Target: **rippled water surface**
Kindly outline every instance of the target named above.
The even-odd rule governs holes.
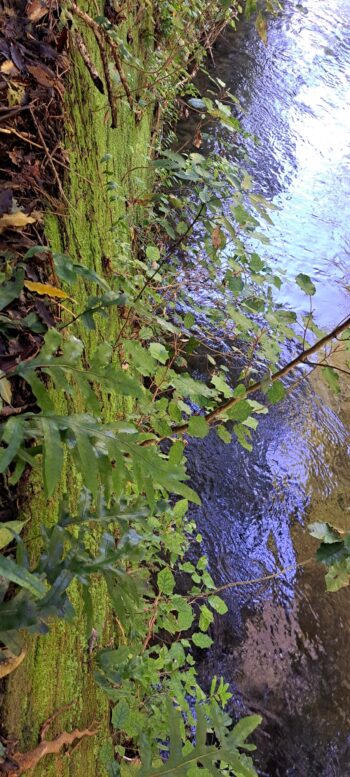
[[[204,683],[209,673],[223,673],[234,689],[233,706],[237,713],[259,711],[264,715],[264,725],[258,737],[260,773],[272,777],[350,777],[350,589],[333,594],[324,593],[324,571],[311,560],[305,566],[297,564],[314,556],[315,544],[304,529],[309,520],[328,520],[350,529],[350,409],[345,387],[339,399],[334,400],[316,380],[293,393],[260,422],[252,453],[245,452],[234,442],[225,447],[214,434],[189,446],[191,477],[202,498],[202,507],[195,512],[216,584],[239,583],[224,593],[230,612],[216,624],[215,646],[198,665]],[[228,35],[215,48],[216,73],[239,98],[245,110],[243,126],[260,137],[260,146],[248,146],[257,190],[280,207],[269,230],[271,245],[265,248],[270,261],[286,273],[285,299],[301,311],[306,299],[289,283],[298,272],[307,272],[317,284],[315,303],[318,322],[329,329],[350,312],[350,265],[348,259],[350,244],[350,0],[305,0],[302,5],[287,1],[280,17],[270,22],[268,47],[257,40],[253,25],[244,23],[236,36]],[[245,581],[268,576],[285,567],[284,576],[241,585]],[[220,130],[214,127],[212,143],[220,143]]]

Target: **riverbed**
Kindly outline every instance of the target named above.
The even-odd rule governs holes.
[[[325,593],[324,569],[313,560],[317,545],[305,528],[310,521],[325,520],[350,531],[350,428],[349,379],[342,377],[340,394],[333,396],[321,380],[315,373],[310,381],[299,386],[260,421],[251,454],[234,442],[225,446],[215,434],[189,445],[189,475],[203,502],[194,512],[216,585],[238,582],[223,594],[230,611],[215,623],[215,643],[199,662],[198,669],[204,685],[209,674],[223,674],[233,693],[231,708],[237,715],[260,712],[265,720],[257,737],[259,774],[271,777],[350,777],[350,589],[345,588],[335,594]],[[309,274],[318,289],[313,299],[317,324],[329,330],[350,313],[350,201],[348,195],[350,187],[350,3],[346,0],[306,0],[301,4],[285,1],[283,13],[268,23],[268,46],[258,39],[252,20],[241,23],[237,33],[226,33],[216,46],[211,70],[238,98],[244,109],[240,118],[245,129],[259,137],[259,144],[247,143],[256,190],[278,207],[268,231],[270,245],[264,248],[264,255],[285,277],[280,299],[301,313],[308,313],[308,301],[293,281],[300,271]],[[220,127],[211,129],[214,142],[220,145]],[[237,149],[232,148],[232,159],[236,159]]]

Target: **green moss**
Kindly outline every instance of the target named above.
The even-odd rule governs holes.
[[[78,54],[73,55],[66,100],[67,119],[66,143],[69,159],[69,172],[65,184],[67,210],[62,220],[50,215],[46,220],[46,236],[55,251],[63,251],[81,263],[94,268],[101,274],[118,269],[119,244],[132,241],[124,228],[111,230],[126,214],[126,200],[135,194],[142,178],[147,186],[145,169],[151,138],[151,108],[144,113],[142,120],[138,122],[124,99],[118,100],[118,128],[111,130],[108,101],[94,87]],[[3,707],[3,720],[9,736],[19,740],[18,749],[25,751],[36,746],[42,723],[63,705],[71,704],[52,723],[47,736],[52,737],[64,730],[87,727],[94,720],[99,722],[99,732],[96,737],[83,739],[72,755],[48,756],[31,773],[32,777],[104,777],[107,773],[105,764],[113,750],[109,732],[109,707],[106,697],[98,690],[93,677],[93,667],[88,654],[87,636],[80,589],[75,583],[70,590],[71,599],[77,613],[73,623],[56,622],[51,626],[49,635],[27,639],[27,655],[23,663],[9,679]],[[66,468],[58,494],[48,504],[44,497],[39,472],[33,474],[30,485],[26,487],[26,503],[23,510],[31,519],[27,537],[28,547],[34,558],[40,547],[39,528],[41,521],[51,526],[57,514],[60,495],[67,491],[72,507],[77,501],[80,489],[79,477],[71,466]],[[95,624],[103,646],[114,642],[113,617],[103,581],[96,578],[91,585],[95,609]],[[84,337],[87,353],[108,337],[112,342],[121,326],[114,310],[108,319],[99,321],[96,331],[87,333],[78,322],[70,332]],[[125,412],[125,400],[102,397],[103,420],[107,421]],[[115,202],[111,202],[106,189],[106,169],[120,187],[121,197]],[[98,50],[90,31],[82,28],[84,39],[101,72]],[[88,291],[82,285],[70,292],[81,306]],[[55,393],[56,412],[67,412],[66,400]],[[146,57],[136,30],[133,43],[138,56]],[[77,412],[83,409],[82,400],[77,394],[70,409]],[[137,166],[137,182],[134,174],[128,171]],[[100,160],[107,154],[111,155],[107,163]],[[124,26],[124,33],[132,20],[131,16]]]

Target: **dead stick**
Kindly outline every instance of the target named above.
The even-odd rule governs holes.
[[[97,725],[94,721],[89,728],[81,730],[76,728],[70,733],[64,732],[51,741],[43,741],[34,749],[26,753],[15,753],[12,758],[17,764],[17,769],[11,772],[9,777],[18,777],[28,770],[35,768],[44,756],[51,754],[59,754],[63,747],[71,745],[75,740],[79,740],[85,737],[94,736],[98,730]]]
[[[77,4],[72,1],[69,6],[71,12],[80,18],[86,25],[92,29],[96,37],[99,35],[103,35],[106,41],[110,46],[115,64],[117,68],[121,82],[123,87],[131,109],[134,107],[133,100],[124,71],[120,57],[117,44],[112,40],[106,31],[85,12],[79,8]]]
[[[104,94],[104,88],[103,83],[90,57],[89,53],[81,35],[77,32],[74,32],[73,39],[75,44],[79,52],[88,71],[95,86],[101,94]]]

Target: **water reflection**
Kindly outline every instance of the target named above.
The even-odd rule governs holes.
[[[202,498],[202,508],[194,510],[217,584],[253,580],[287,568],[284,576],[230,588],[223,594],[230,608],[226,617],[217,621],[215,646],[198,665],[203,684],[209,673],[223,673],[234,689],[233,707],[238,712],[259,710],[264,716],[265,724],[258,737],[261,776],[283,777],[346,777],[350,774],[350,683],[348,676],[350,654],[349,589],[330,595],[324,592],[324,571],[314,564],[296,565],[314,555],[315,543],[302,528],[306,520],[329,520],[344,528],[350,528],[349,435],[350,412],[343,396],[336,406],[317,385],[303,385],[260,421],[251,455],[234,442],[226,447],[212,432],[208,438],[190,444],[189,459],[191,477]],[[350,205],[347,195],[350,184],[350,124],[347,111],[350,93],[350,3],[345,0],[306,0],[302,6],[288,1],[280,18],[270,24],[268,48],[258,43],[253,26],[244,23],[237,37],[227,36],[216,49],[216,73],[239,98],[246,111],[242,119],[245,128],[260,136],[260,146],[249,146],[252,169],[259,190],[280,207],[270,231],[271,245],[266,250],[267,257],[286,272],[285,299],[303,312],[306,298],[288,283],[299,272],[307,272],[317,284],[316,306],[318,323],[331,328],[350,311],[350,300],[346,285],[350,281],[347,260],[350,243]],[[213,128],[212,144],[220,145],[222,129]]]

